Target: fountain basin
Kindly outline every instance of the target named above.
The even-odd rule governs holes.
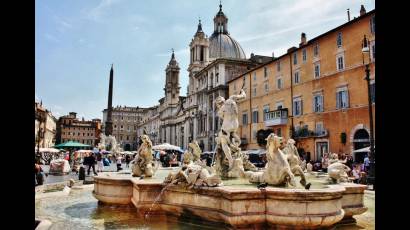
[[[147,212],[164,213],[171,215],[202,219],[215,222],[221,222],[237,228],[246,228],[252,226],[276,226],[301,229],[316,229],[333,226],[344,218],[349,219],[355,215],[363,213],[366,209],[363,204],[364,190],[366,186],[347,183],[336,185],[330,185],[320,189],[295,189],[268,187],[262,191],[255,187],[234,185],[218,187],[206,187],[188,190],[179,186],[171,185],[166,188],[161,196],[153,206],[153,204],[163,188],[162,180],[153,178],[143,179],[122,176],[111,173],[110,175],[100,174],[94,178],[94,197],[103,203],[116,204],[133,204],[142,215]]]

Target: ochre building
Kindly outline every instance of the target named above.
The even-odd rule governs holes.
[[[375,107],[374,100],[375,78],[375,9],[367,13],[362,5],[359,17],[349,20],[340,26],[309,40],[306,39],[306,34],[302,33],[300,46],[290,48],[285,54],[246,72],[229,81],[229,95],[238,94],[244,82],[244,88],[247,94],[247,98],[239,104],[240,133],[243,149],[255,149],[264,148],[258,142],[258,137],[271,131],[284,137],[285,141],[292,135],[297,142],[297,147],[312,160],[320,160],[323,153],[350,153],[354,150],[369,146],[369,112],[368,89],[363,61],[362,42],[365,35],[369,42],[370,54],[365,60],[370,63],[371,95],[373,114]]]

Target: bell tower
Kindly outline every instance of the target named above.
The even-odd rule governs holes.
[[[202,27],[201,20],[199,19],[197,30],[194,36],[189,45],[190,49],[190,64],[188,68],[189,73],[190,71],[190,76],[199,71],[207,65],[209,61],[209,40],[205,33],[203,32]]]
[[[167,105],[171,105],[178,104],[179,100],[180,89],[179,80],[179,71],[180,69],[178,63],[175,58],[174,50],[172,50],[172,54],[171,59],[169,63],[166,68],[166,79],[164,91],[165,91],[165,101]]]

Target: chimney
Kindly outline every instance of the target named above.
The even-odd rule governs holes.
[[[301,35],[301,43],[298,45],[301,46],[306,44],[306,35],[307,34],[303,33]]]
[[[364,9],[364,5],[361,5],[360,12],[360,16],[363,16],[366,12],[365,7]]]
[[[348,21],[350,21],[350,12],[348,8],[347,11]]]

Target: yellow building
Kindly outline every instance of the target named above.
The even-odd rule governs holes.
[[[294,47],[288,49],[287,53],[234,78],[229,83],[229,95],[238,94],[243,84],[248,98],[239,104],[240,134],[245,149],[264,148],[257,142],[258,130],[271,130],[287,139],[293,135],[299,149],[308,154],[311,160],[318,160],[325,152],[340,153],[350,153],[354,150],[369,146],[369,128],[368,91],[367,82],[365,78],[365,66],[363,62],[362,43],[365,34],[369,41],[370,49],[370,74],[373,105],[374,109],[375,35],[375,9],[367,13],[362,5],[360,16],[341,25],[308,41],[305,34],[301,34],[301,42],[298,48]],[[358,160],[363,157],[357,156]]]

